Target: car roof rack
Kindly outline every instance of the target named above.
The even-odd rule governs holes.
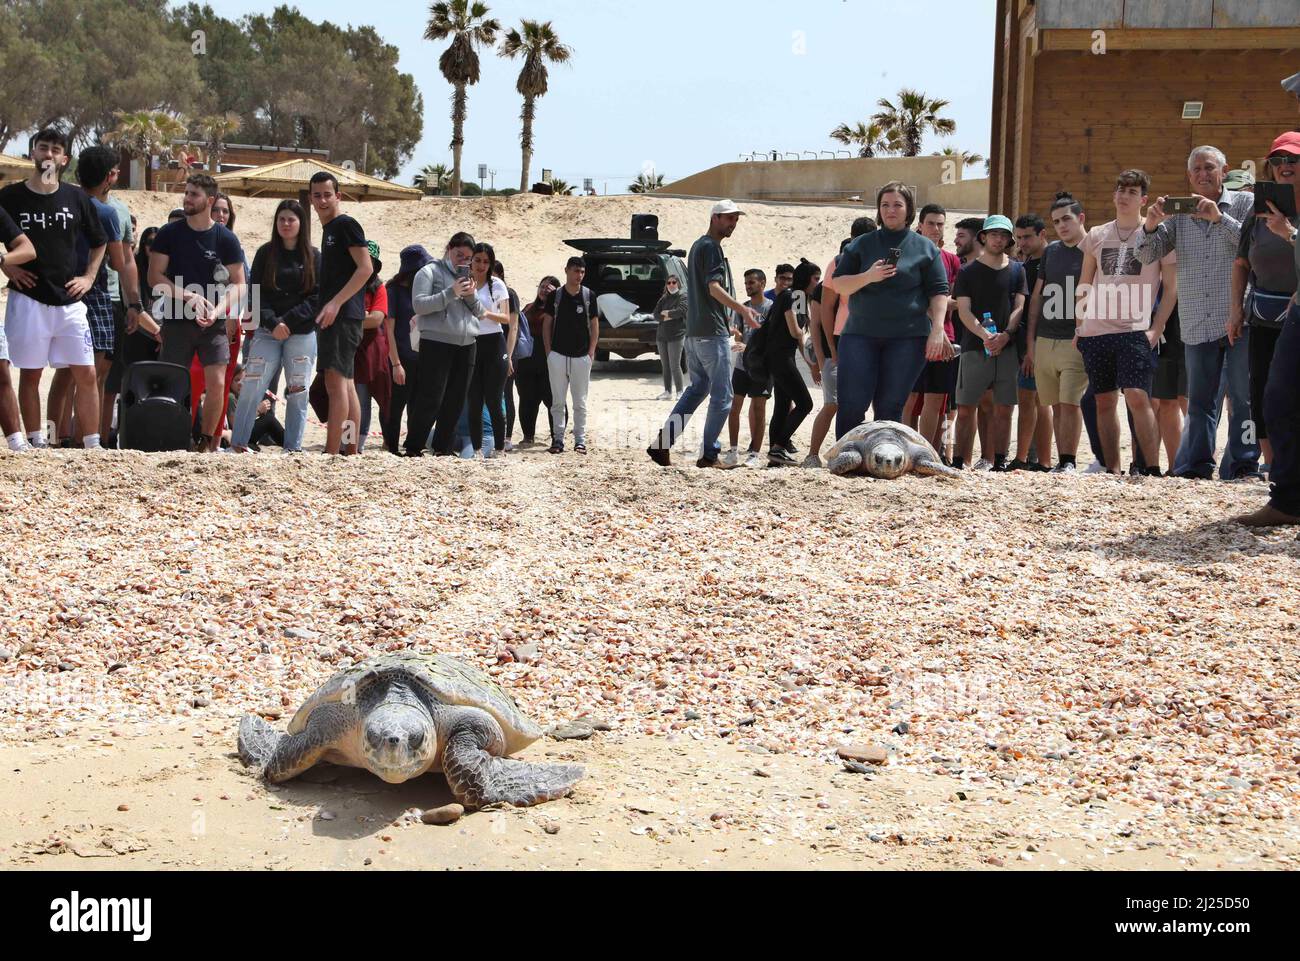
[[[572,239],[563,241],[568,245],[584,253],[663,253],[670,251],[671,245],[669,241],[659,240],[655,241],[614,238],[590,238],[586,239]]]

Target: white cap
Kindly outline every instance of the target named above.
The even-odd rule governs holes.
[[[711,211],[711,216],[736,214],[743,215],[743,211],[740,210],[734,202],[729,199],[720,201],[714,205]]]
[[[1300,72],[1283,80],[1282,85],[1287,91],[1300,96]]]

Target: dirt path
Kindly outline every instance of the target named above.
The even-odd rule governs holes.
[[[17,813],[0,821],[0,847],[5,867],[77,870],[163,868],[252,869],[681,868],[970,868],[1040,870],[1268,867],[1272,862],[1245,848],[1208,840],[1193,863],[1163,844],[1151,844],[1139,813],[1122,804],[1068,805],[1006,785],[973,788],[952,777],[920,775],[883,766],[868,776],[842,771],[824,761],[790,755],[757,755],[720,742],[599,734],[588,742],[539,742],[525,756],[582,762],[589,773],[573,797],[526,810],[504,809],[472,813],[453,825],[435,828],[405,817],[405,812],[451,801],[440,775],[393,788],[364,772],[326,766],[289,785],[267,787],[243,770],[233,753],[232,727],[223,722],[159,729],[157,735],[56,740],[1,747],[0,809]]]

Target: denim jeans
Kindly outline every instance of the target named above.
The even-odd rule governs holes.
[[[286,374],[285,405],[285,451],[301,451],[307,420],[308,386],[317,355],[317,343],[315,333],[292,335],[283,342],[277,340],[267,331],[259,328],[254,334],[245,373],[245,378],[232,428],[232,447],[244,447],[248,445],[257,416],[255,410],[282,366]],[[292,392],[295,387],[302,389]]]
[[[1219,415],[1220,383],[1226,365],[1227,394],[1231,402],[1232,412],[1226,453],[1219,467],[1219,478],[1226,480],[1257,470],[1260,450],[1248,423],[1251,419],[1249,368],[1249,328],[1245,327],[1237,344],[1229,347],[1226,337],[1206,344],[1185,345],[1188,386],[1188,413],[1185,429],[1172,473],[1178,476],[1197,476],[1208,479],[1213,477]],[[1253,442],[1246,443],[1248,435]]]
[[[1271,491],[1270,505],[1285,513],[1300,517],[1300,307],[1292,307],[1276,344],[1265,391],[1265,413],[1269,426],[1269,436],[1274,453],[1270,471]]]
[[[841,335],[838,352],[838,410],[836,420],[836,437],[840,437],[865,422],[867,409],[872,407],[875,421],[887,420],[901,422],[907,398],[925,366],[926,337],[871,337],[846,333]]]
[[[708,399],[709,403],[703,434],[703,458],[716,461],[721,449],[718,438],[729,416],[733,398],[732,383],[732,354],[729,336],[710,336],[706,337],[687,337],[686,350],[690,383],[683,392],[660,432],[659,447],[664,450],[670,450],[701,403]]]

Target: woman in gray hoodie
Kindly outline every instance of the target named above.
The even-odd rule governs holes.
[[[688,310],[687,296],[682,292],[678,278],[671,276],[666,281],[664,293],[656,304],[654,314],[657,321],[657,344],[663,370],[664,391],[657,399],[662,401],[672,399],[680,395],[683,389],[683,374],[681,363],[686,334],[686,321]]]
[[[419,331],[419,370],[417,391],[410,406],[405,452],[408,457],[422,457],[431,429],[433,433],[432,446],[435,456],[452,456],[456,425],[467,398],[471,374],[475,365],[480,316],[485,312],[469,273],[475,240],[468,234],[460,231],[451,238],[442,259],[436,260],[420,269],[412,284],[412,304]]]

